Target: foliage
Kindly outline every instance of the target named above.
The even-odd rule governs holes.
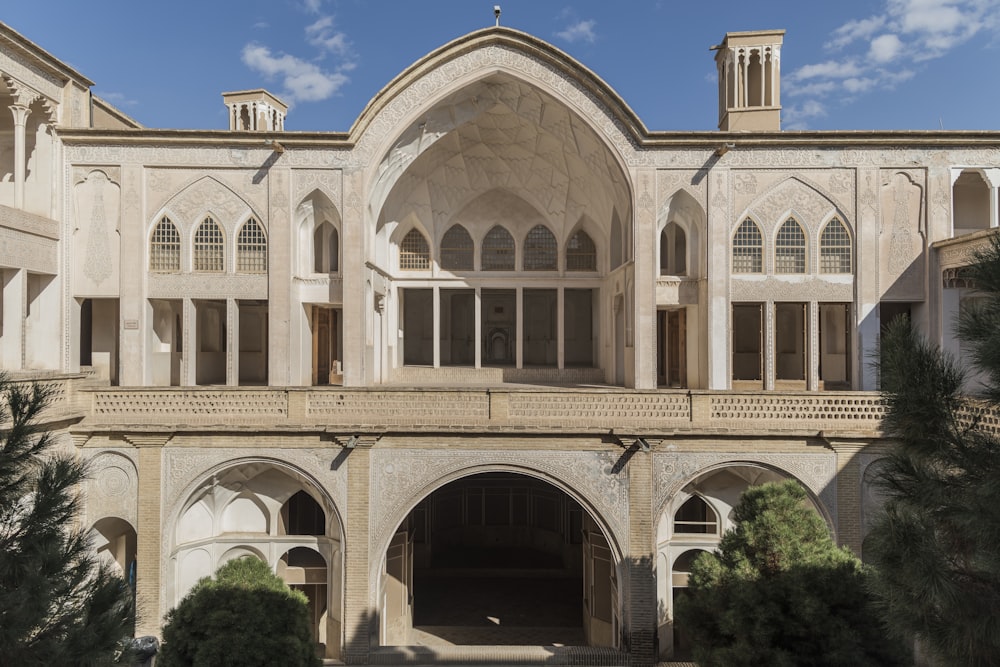
[[[164,644],[156,663],[161,667],[227,667],[312,666],[320,664],[310,632],[307,599],[303,593],[292,590],[258,558],[244,557],[229,562],[219,568],[214,578],[203,578],[178,605],[167,614],[164,630]]]
[[[922,338],[906,320],[897,321],[884,332],[878,366],[887,408],[886,431],[897,440],[890,453],[873,467],[872,482],[886,501],[865,542],[865,554],[878,570],[872,584],[890,628],[899,637],[918,641],[921,647],[946,664],[1000,665],[1000,477],[1000,439],[981,422],[982,415],[1000,409],[1000,243],[995,236],[988,251],[979,254],[970,274],[983,297],[978,306],[964,310],[958,321],[957,335],[972,351],[973,366],[983,383],[981,401],[973,401],[962,389],[972,384],[956,360]]]
[[[865,568],[849,550],[836,547],[823,520],[808,506],[806,492],[793,480],[748,488],[733,511],[737,526],[724,535],[718,552],[701,554],[693,563],[687,594],[678,600],[677,622],[691,637],[696,662],[703,667],[732,667],[768,665],[772,667],[849,665],[853,667],[905,664],[898,645],[886,641],[865,589]]]
[[[49,401],[49,393],[43,386],[12,383],[0,376],[0,422],[6,430],[0,442],[0,655],[6,665],[106,665],[120,649],[119,641],[132,633],[132,595],[126,583],[107,567],[98,565],[86,534],[75,527],[81,503],[76,492],[86,475],[86,466],[70,453],[54,453],[50,432],[41,432],[34,422]]]

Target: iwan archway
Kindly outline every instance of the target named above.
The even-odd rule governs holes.
[[[466,475],[437,487],[419,499],[396,530],[386,550],[378,580],[379,644],[383,646],[417,646],[440,647],[473,645],[570,647],[575,646],[616,647],[620,634],[621,604],[618,589],[618,560],[603,527],[576,498],[549,481],[517,471],[499,470]]]

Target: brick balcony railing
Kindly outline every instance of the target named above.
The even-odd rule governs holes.
[[[327,387],[319,388],[173,387],[169,388],[81,388],[77,404],[86,417],[80,427],[90,430],[164,430],[241,430],[252,429],[354,431],[363,432],[405,430],[428,431],[507,431],[614,432],[624,435],[690,432],[758,433],[769,430],[796,434],[841,433],[859,436],[878,436],[884,410],[878,392],[764,393],[697,391],[634,391],[615,388],[585,389],[464,388],[460,389],[345,388]]]

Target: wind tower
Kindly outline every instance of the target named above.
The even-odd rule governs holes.
[[[284,131],[284,123],[288,107],[285,103],[267,91],[262,89],[227,92],[222,93],[224,103],[229,111],[230,131],[273,132]]]
[[[711,47],[716,53],[719,87],[719,121],[718,126],[721,131],[754,131],[759,132],[780,131],[780,51],[785,30],[768,30],[764,31],[730,32],[726,34],[721,44]]]

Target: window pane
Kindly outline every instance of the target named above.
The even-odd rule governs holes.
[[[569,240],[566,251],[566,271],[592,271],[596,270],[596,248],[591,238],[582,230],[575,233]]]
[[[756,224],[752,220],[748,219],[741,224],[733,238],[732,250],[733,256],[733,273],[761,273],[763,269],[762,264],[762,236]]]
[[[850,273],[852,269],[852,253],[851,240],[845,227],[841,221],[835,218],[826,226],[821,236],[820,245],[820,273]]]
[[[250,218],[242,228],[238,236],[237,245],[237,271],[247,273],[265,273],[267,269],[267,243],[262,229],[255,219]]]
[[[200,272],[222,272],[224,268],[224,239],[221,228],[212,218],[206,218],[198,228],[195,235],[194,244],[193,269]]]
[[[461,225],[454,225],[447,231],[442,239],[440,260],[442,269],[453,270],[473,270],[473,242],[467,230]]]
[[[524,270],[557,270],[557,245],[556,240],[552,232],[542,225],[537,225],[529,231],[525,243]]]
[[[413,229],[404,237],[400,251],[400,268],[404,270],[418,270],[429,269],[430,265],[429,248],[425,238],[418,230]]]
[[[806,243],[802,229],[795,220],[790,218],[782,226],[779,230],[775,245],[775,272],[784,274],[805,273],[806,259],[805,251]]]
[[[506,271],[512,271],[515,267],[515,246],[513,238],[505,228],[499,225],[493,227],[488,233],[483,242],[481,262],[481,269],[485,271],[493,270]]]
[[[180,237],[177,229],[169,219],[165,217],[155,227],[151,240],[150,253],[150,270],[160,272],[180,271]]]

